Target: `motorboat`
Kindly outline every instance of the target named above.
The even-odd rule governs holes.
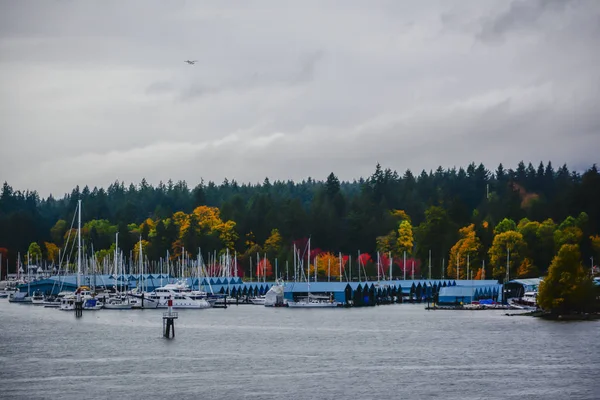
[[[61,303],[62,298],[73,295],[73,292],[64,292],[64,291],[59,293],[55,296],[56,295],[50,295],[45,297],[43,304],[45,308],[59,308]]]
[[[252,304],[257,305],[265,305],[265,296],[258,296],[256,297],[250,299],[250,300]]]
[[[192,298],[190,295],[191,290],[186,285],[179,283],[169,284],[162,287],[157,288],[152,292],[148,294],[148,300],[151,301],[156,302],[156,308],[168,308],[168,300],[172,300],[172,307],[175,309],[201,309],[210,308],[211,304],[205,299]]]
[[[36,290],[31,297],[31,303],[34,305],[43,305],[44,301],[44,295],[38,290]]]
[[[537,292],[533,291],[529,291],[524,293],[522,297],[514,298],[509,301],[510,306],[514,308],[523,309],[537,309]]]
[[[9,294],[8,301],[12,303],[32,304],[31,303],[31,297],[27,295],[29,294],[26,292],[14,292]]]

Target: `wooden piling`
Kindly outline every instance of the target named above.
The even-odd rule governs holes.
[[[75,303],[75,316],[78,317],[82,317],[83,311],[83,299],[82,299],[80,294],[78,293]]]

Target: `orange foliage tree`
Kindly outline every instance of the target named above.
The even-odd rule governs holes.
[[[262,258],[261,258],[256,267],[256,275],[258,279],[263,279],[261,278],[269,277],[273,275],[273,269],[272,265],[268,259]]]
[[[478,255],[481,248],[481,244],[479,239],[476,235],[474,223],[460,229],[459,230],[459,239],[453,247],[451,248],[447,272],[449,278],[454,279],[457,277],[457,263],[459,268],[459,279],[468,279],[467,274],[467,264],[474,266],[478,265],[479,263]]]

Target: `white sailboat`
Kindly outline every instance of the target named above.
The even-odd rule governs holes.
[[[312,294],[310,291],[310,238],[308,244],[308,255],[307,259],[308,263],[307,270],[307,296],[298,298],[297,301],[288,301],[287,303],[288,307],[293,308],[332,308],[340,306],[342,304],[334,300],[332,296],[318,295]],[[317,267],[315,262],[315,271]]]
[[[63,297],[60,304],[59,309],[63,311],[72,311],[76,309],[76,302],[83,302],[83,310],[98,310],[102,308],[103,304],[97,300],[87,286],[81,286],[81,200],[78,200],[78,240],[77,263],[77,289],[74,295],[71,295]]]

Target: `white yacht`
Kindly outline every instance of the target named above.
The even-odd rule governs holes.
[[[537,292],[533,291],[529,291],[524,293],[522,297],[518,298],[510,299],[509,303],[510,303],[511,307],[515,308],[532,309],[537,309]]]
[[[183,283],[179,282],[174,284],[168,284],[162,287],[156,289],[152,292],[148,294],[148,300],[155,302],[157,304],[156,308],[168,308],[168,300],[173,300],[173,305],[171,306],[175,309],[201,309],[210,308],[211,304],[204,298],[198,298],[191,294],[191,289]]]

